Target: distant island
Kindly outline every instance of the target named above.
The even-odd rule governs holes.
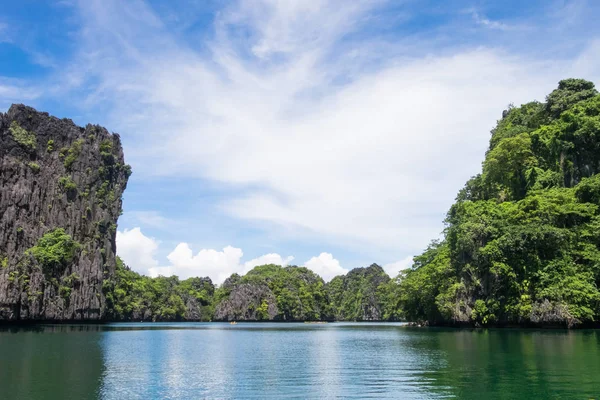
[[[306,267],[268,265],[258,266],[243,276],[233,275],[217,288],[209,278],[146,277],[133,271],[116,256],[116,223],[121,211],[121,197],[132,169],[125,163],[119,137],[98,126],[77,127],[69,120],[61,120],[22,105],[13,105],[6,114],[0,114],[0,215],[0,321],[409,321],[425,325],[480,326],[571,327],[593,326],[600,321],[600,110],[600,96],[592,83],[581,79],[565,79],[543,102],[532,102],[505,110],[492,133],[481,171],[466,183],[447,214],[444,240],[432,242],[422,254],[415,257],[413,267],[391,279],[378,264],[352,270],[327,282]]]

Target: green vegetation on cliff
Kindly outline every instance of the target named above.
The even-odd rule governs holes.
[[[10,124],[9,130],[13,137],[16,142],[22,146],[31,150],[35,150],[37,143],[36,136],[34,132],[28,131],[20,126],[17,121],[12,121],[11,126]]]
[[[36,245],[29,249],[26,253],[34,257],[41,267],[43,272],[47,275],[53,275],[65,268],[73,259],[77,251],[81,248],[80,244],[73,240],[71,236],[67,234],[63,228],[58,228],[44,234],[38,241]]]
[[[600,212],[600,98],[592,83],[576,79],[560,81],[559,88],[548,95],[546,103],[532,102],[506,111],[492,134],[482,173],[469,180],[448,213],[444,241],[432,244],[422,255],[415,258],[413,269],[403,274],[398,291],[402,312],[408,320],[439,323],[496,324],[534,324],[570,326],[597,321],[600,313]]]
[[[181,282],[176,276],[151,278],[132,271],[118,258],[115,279],[105,282],[104,289],[109,310],[109,319],[141,321],[205,320],[298,321],[342,320],[397,320],[397,314],[388,312],[389,299],[396,285],[380,267],[374,264],[368,268],[357,268],[345,276],[336,277],[330,284],[325,284],[322,278],[305,267],[269,265],[257,266],[243,276],[234,273],[216,290],[209,278],[190,278]],[[344,287],[338,287],[337,281],[343,282]]]
[[[327,285],[328,296],[333,308],[335,320],[365,321],[394,320],[397,316],[387,310],[389,294],[394,285],[390,278],[378,264],[373,264],[367,268],[357,268],[352,270],[347,274],[334,277]]]
[[[104,290],[109,311],[108,318],[116,320],[147,321],[193,320],[212,320],[212,304],[214,288],[209,278],[190,278],[181,282],[176,276],[152,278],[138,274],[124,265],[121,259],[117,257],[115,278],[111,281],[104,281]]]
[[[21,104],[13,104],[6,113],[0,112],[0,211],[2,218],[0,227],[0,321],[33,321],[102,320],[106,318],[106,303],[102,291],[103,283],[111,279],[115,268],[115,229],[122,203],[121,197],[131,171],[126,167],[120,137],[100,127],[80,127],[68,119],[60,119]],[[109,174],[102,172],[107,168],[103,160],[109,149],[114,167]],[[99,143],[110,143],[110,149],[101,148]],[[102,207],[94,206],[101,201]],[[94,140],[87,139],[93,134]]]
[[[243,276],[233,275],[217,290],[216,298],[219,302],[216,306],[215,319],[222,320],[278,320],[285,321],[324,320],[331,319],[331,309],[327,300],[324,281],[316,274],[307,268],[293,266],[283,267],[275,265],[264,265],[256,267]]]

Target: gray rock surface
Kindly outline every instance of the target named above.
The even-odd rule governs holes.
[[[98,320],[104,317],[105,303],[102,289],[103,281],[114,274],[116,222],[121,212],[121,196],[126,186],[131,169],[125,165],[119,136],[97,125],[77,126],[70,120],[57,118],[23,105],[14,105],[5,113],[0,114],[0,320]],[[63,228],[80,246],[70,262],[51,274],[44,272],[37,259],[27,252],[45,234],[57,228]]]
[[[255,321],[261,319],[256,311],[260,308],[264,301],[267,305],[268,320],[273,320],[279,313],[276,303],[276,299],[272,291],[266,284],[258,283],[241,283],[235,282],[236,274],[224,282],[223,287],[230,291],[229,296],[218,304],[217,304],[214,315],[214,320],[221,321]]]

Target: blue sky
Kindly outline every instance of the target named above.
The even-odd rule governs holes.
[[[443,216],[466,179],[478,172],[492,128],[506,106],[543,98],[564,77],[581,77],[597,82],[600,64],[600,2],[591,0],[509,1],[261,0],[219,1],[44,1],[24,0],[4,3],[0,12],[0,110],[6,110],[13,103],[24,103],[80,124],[99,123],[122,136],[127,160],[134,171],[124,198],[124,214],[119,221],[118,252],[133,269],[151,275],[209,276],[218,283],[233,272],[243,273],[254,265],[269,262],[305,265],[328,278],[352,268],[378,262],[393,276],[443,231]]]

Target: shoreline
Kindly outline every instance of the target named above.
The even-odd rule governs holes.
[[[530,330],[528,331],[545,330],[575,331],[582,330],[600,330],[600,323],[587,324],[571,327],[556,325],[530,324],[503,324],[484,326],[476,326],[468,324],[421,324],[405,321],[353,321],[349,320],[331,321],[276,321],[268,320],[252,321],[248,320],[226,321],[211,321],[191,320],[169,321],[138,321],[116,320],[16,320],[12,321],[2,320],[0,323],[0,329],[5,328],[32,327],[50,325],[61,325],[66,326],[70,325],[91,326],[107,326],[111,324],[132,324],[136,325],[149,324],[175,324],[173,325],[192,323],[240,325],[247,324],[276,324],[280,325],[293,324],[321,325],[330,324],[340,324],[349,323],[363,325],[388,324],[397,324],[409,328],[442,329],[471,331],[500,330]]]

